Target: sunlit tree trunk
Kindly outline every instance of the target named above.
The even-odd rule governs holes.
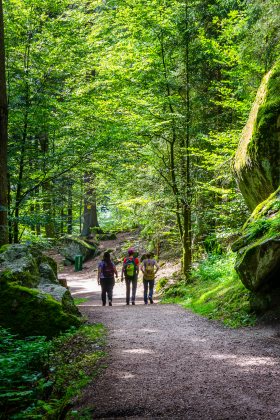
[[[85,173],[84,178],[84,199],[83,228],[81,234],[83,236],[88,236],[91,232],[91,228],[99,227],[97,215],[96,196],[96,192],[95,187],[93,183],[95,179],[91,173]]]
[[[6,87],[5,64],[5,54],[4,31],[3,13],[2,0],[0,0],[0,246],[9,242],[8,229],[8,185],[7,162],[7,157],[8,137],[7,133],[8,111]]]

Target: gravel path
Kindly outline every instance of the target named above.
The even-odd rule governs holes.
[[[280,419],[280,402],[279,395],[280,375],[279,354],[280,334],[276,328],[251,328],[232,330],[188,312],[175,305],[144,305],[140,299],[135,306],[124,306],[124,298],[115,299],[112,307],[100,307],[99,292],[92,292],[92,299],[81,307],[82,312],[93,322],[102,322],[109,330],[107,368],[94,384],[88,387],[79,404],[80,406],[94,408],[93,418],[106,419],[124,418],[141,419],[149,418],[158,419],[234,419],[238,420],[243,419]],[[117,285],[120,295],[122,286]]]
[[[176,305],[143,305],[142,288],[138,288],[138,298],[135,306],[125,306],[125,286],[117,282],[114,291],[113,307],[102,307],[99,288],[95,280],[96,261],[91,267],[87,267],[80,273],[64,272],[74,297],[87,297],[88,301],[80,306],[81,311],[87,316],[90,322],[102,322],[108,329],[108,348],[107,369],[89,385],[79,400],[79,407],[90,409],[93,419],[188,419],[223,420],[228,419],[273,420],[280,419],[280,367],[279,363],[280,333],[279,326],[266,326],[234,330],[224,327],[219,323],[207,320],[183,309]]]

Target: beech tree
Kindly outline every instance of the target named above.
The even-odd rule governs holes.
[[[8,189],[7,159],[8,136],[7,132],[8,116],[7,96],[6,89],[6,81],[5,58],[4,24],[2,0],[0,2],[0,245],[8,243]]]

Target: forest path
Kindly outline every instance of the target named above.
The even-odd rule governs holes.
[[[257,327],[234,330],[230,329],[191,313],[176,305],[143,305],[142,292],[139,288],[137,304],[133,306],[125,306],[125,286],[117,282],[114,293],[113,306],[101,307],[100,290],[93,275],[97,261],[95,260],[80,273],[73,273],[73,268],[67,268],[66,278],[74,297],[88,297],[87,301],[80,305],[80,309],[92,323],[101,322],[108,328],[107,367],[98,378],[93,380],[79,399],[77,408],[88,408],[91,413],[90,418],[109,419],[189,419],[222,420],[229,419],[272,420],[280,419],[280,401],[279,397],[280,371],[279,357],[280,341],[279,327]]]

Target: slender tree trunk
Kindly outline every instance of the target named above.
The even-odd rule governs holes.
[[[71,235],[73,230],[73,194],[72,190],[73,186],[73,182],[70,180],[68,184],[68,195],[67,214],[67,233]]]
[[[7,161],[8,136],[7,132],[8,116],[8,111],[6,87],[5,62],[5,54],[4,31],[3,11],[2,0],[0,0],[0,246],[9,242],[8,228],[8,184]]]
[[[15,220],[13,226],[14,240],[15,244],[19,242],[19,219],[20,207],[22,188],[22,183],[24,174],[25,162],[26,145],[28,129],[28,122],[30,102],[30,93],[28,77],[29,73],[30,44],[32,36],[30,33],[28,37],[28,42],[25,50],[24,63],[24,68],[26,76],[25,89],[25,107],[23,121],[23,128],[21,144],[20,153],[20,159],[18,171],[18,180],[16,189],[15,204],[14,218]]]
[[[84,215],[83,213],[84,219],[83,228],[81,234],[83,236],[88,236],[91,232],[91,228],[95,227],[99,227],[98,219],[97,217],[96,194],[95,188],[93,184],[92,174],[86,173],[84,176]]]
[[[44,213],[47,219],[47,221],[45,225],[45,234],[47,238],[54,238],[55,236],[55,229],[54,218],[52,194],[53,193],[52,188],[51,182],[47,182],[43,184],[43,188],[44,202],[43,207]]]
[[[65,218],[64,209],[62,206],[60,216],[61,219],[60,224],[60,230],[59,234],[62,235],[63,235],[64,231],[64,220]]]
[[[35,207],[36,217],[38,221],[38,218],[38,217],[40,213],[40,206],[39,202],[36,202]],[[36,235],[39,236],[41,235],[41,224],[38,222],[36,224]],[[35,195],[38,195],[40,191],[38,186],[35,191]]]
[[[187,36],[186,43],[186,50],[185,64],[187,92],[186,99],[186,131],[185,136],[181,137],[180,146],[184,153],[180,160],[180,166],[177,170],[181,176],[182,184],[185,183],[185,187],[180,187],[176,175],[175,150],[175,146],[178,141],[178,137],[176,131],[176,124],[174,118],[172,120],[172,139],[169,143],[169,158],[172,190],[174,195],[176,206],[176,213],[177,223],[181,240],[183,257],[182,258],[182,270],[187,282],[189,279],[189,274],[191,269],[192,259],[191,221],[191,209],[190,204],[191,198],[190,189],[190,156],[189,152],[190,140],[190,99],[189,60],[189,40]],[[170,114],[174,116],[174,111],[171,100],[171,92],[168,80],[168,71],[165,56],[163,34],[161,31],[160,41],[162,62],[166,84],[166,94],[168,101]],[[186,19],[188,10],[186,2]]]
[[[191,217],[191,203],[192,199],[191,188],[191,179],[190,156],[190,137],[191,115],[190,85],[190,56],[189,46],[190,42],[189,35],[189,29],[188,25],[189,11],[188,0],[186,0],[185,7],[185,46],[185,68],[186,90],[186,130],[183,147],[186,155],[186,159],[183,159],[182,164],[183,176],[185,180],[186,184],[184,195],[183,214],[184,225],[183,246],[183,272],[187,281],[189,280],[192,263],[192,240]]]

